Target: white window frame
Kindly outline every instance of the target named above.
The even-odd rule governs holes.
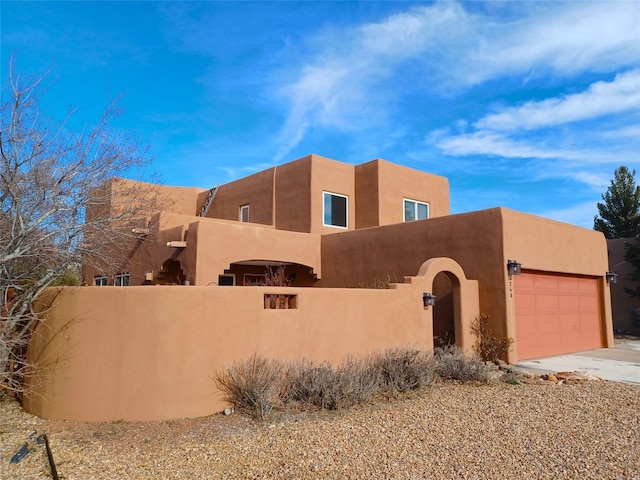
[[[323,225],[328,227],[344,229],[348,229],[349,223],[349,197],[346,195],[335,193],[336,192],[323,191],[322,204],[323,207],[322,210]],[[325,199],[327,195],[344,198],[345,200],[345,226],[332,224],[325,221],[326,216],[325,205]]]
[[[248,204],[240,206],[239,217],[239,221],[242,222],[250,222],[250,206],[251,205]],[[246,210],[246,221],[244,218],[244,213]]]
[[[427,215],[425,219],[430,218],[430,206],[428,202],[425,202],[407,198],[403,198],[402,208],[403,214],[403,221],[406,222],[411,221],[422,220],[422,218],[418,218],[418,205],[423,205],[427,207]],[[413,207],[414,213],[414,219],[412,220],[406,218],[406,205],[407,201],[413,203],[414,209]]]
[[[95,276],[94,279],[94,286],[108,286],[108,277],[106,276]]]
[[[122,287],[125,286],[130,286],[130,273],[126,273],[122,274],[118,274],[114,275],[114,286]],[[125,282],[126,279],[126,284]]]

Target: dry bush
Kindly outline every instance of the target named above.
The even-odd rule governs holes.
[[[454,346],[436,349],[433,356],[429,353],[409,348],[399,348],[387,350],[381,353],[360,358],[351,357],[339,366],[304,359],[286,364],[276,360],[270,360],[254,355],[247,360],[236,362],[215,376],[216,385],[225,393],[225,399],[234,405],[237,410],[263,420],[276,408],[294,405],[331,410],[336,410],[367,402],[381,394],[399,396],[432,384],[437,375],[442,378],[463,381],[489,381],[492,372],[478,356]]]
[[[307,360],[302,360],[291,365],[288,372],[287,393],[288,399],[302,403],[316,406],[322,409],[334,410],[344,408],[370,400],[379,391],[379,381],[377,372],[368,359],[355,359],[351,358],[338,367],[334,367],[327,363],[317,364]]]
[[[225,393],[225,400],[234,404],[234,408],[242,412],[247,413],[259,419],[264,419],[271,413],[274,408],[281,406],[286,389],[285,383],[284,366],[280,361],[263,358],[255,355],[246,360],[237,361],[215,376],[216,385]]]
[[[389,394],[405,393],[409,391],[418,389],[432,384],[435,378],[435,374],[433,358],[430,354],[415,349],[405,348],[397,348],[388,350],[380,354],[373,356],[372,361],[380,379],[381,389]]]
[[[473,381],[488,382],[491,378],[491,368],[485,364],[479,356],[475,353],[466,351],[459,347],[454,345],[434,349],[434,356],[435,370],[440,378],[461,381]]]
[[[471,324],[471,332],[476,338],[475,350],[483,360],[488,361],[495,362],[500,359],[505,359],[510,349],[511,344],[514,342],[513,338],[500,338],[496,336],[489,324],[489,316],[485,314],[479,314]]]

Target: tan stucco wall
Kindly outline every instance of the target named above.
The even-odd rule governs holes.
[[[276,167],[275,178],[275,224],[277,229],[304,232],[311,232],[311,198],[310,194],[312,169],[312,156],[309,155],[295,161]]]
[[[441,217],[450,214],[450,197],[448,180],[444,177],[427,173],[401,166],[382,160],[375,160],[378,164],[378,177],[379,185],[378,189],[381,194],[379,200],[379,225],[386,225],[403,222],[404,207],[403,199],[415,200],[429,204],[429,218]]]
[[[193,265],[196,269],[191,278],[193,284],[205,286],[212,282],[218,282],[218,275],[223,273],[232,263],[250,260],[266,260],[297,263],[309,267],[316,276],[321,277],[320,235],[278,230],[260,225],[212,219],[203,219],[191,224],[187,236],[187,247],[182,255],[191,255],[188,265]]]
[[[323,192],[335,193],[348,197],[348,230],[354,230],[356,225],[355,169],[353,165],[347,164],[312,154],[311,199],[311,232],[316,233],[330,234],[345,231],[345,229],[331,226],[323,226]]]
[[[379,162],[375,161],[365,163],[355,166],[355,180],[356,208],[356,221],[355,228],[366,228],[380,225],[379,214],[379,181],[378,183]]]
[[[146,198],[150,200],[155,200],[156,204],[151,206],[155,208],[154,213],[160,210],[173,213],[189,215],[196,215],[200,195],[208,190],[194,187],[168,186],[148,183],[119,178],[114,178],[108,182],[116,199],[118,192],[124,192],[130,194],[133,192],[138,195],[140,200]]]
[[[376,159],[369,162],[355,166],[356,204],[357,223],[355,228],[363,228],[404,222],[404,199],[415,200],[429,204],[430,218],[450,215],[450,197],[448,180],[444,177],[427,173],[395,164],[381,159]]]
[[[211,377],[232,360],[247,358],[255,353],[268,357],[287,359],[309,358],[321,361],[339,362],[349,355],[360,355],[393,347],[410,346],[424,350],[432,349],[432,310],[422,307],[422,292],[431,289],[428,275],[388,290],[237,287],[154,286],[121,288],[113,287],[85,287],[66,290],[47,314],[47,323],[39,326],[29,349],[30,359],[48,363],[51,368],[43,370],[43,381],[25,399],[26,410],[42,417],[85,421],[152,420],[209,415],[227,406]],[[297,294],[297,310],[264,310],[264,293]]]
[[[273,192],[275,167],[236,181],[220,185],[206,217],[240,221],[240,206],[249,205],[249,222],[270,225],[273,221]],[[200,201],[204,203],[206,195]]]
[[[403,222],[403,198],[429,203],[431,217],[448,215],[450,211],[448,179],[377,159],[360,165],[348,164],[317,155],[312,154],[220,186],[207,217],[238,220],[240,205],[250,205],[250,222],[273,225],[278,229],[285,230],[326,234],[340,232],[346,229],[323,226],[323,192],[336,193],[348,197],[348,230]],[[199,194],[198,209],[207,197],[207,190]]]

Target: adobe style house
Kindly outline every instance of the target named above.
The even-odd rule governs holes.
[[[46,374],[46,380],[26,402],[27,408],[44,417],[89,420],[146,420],[204,415],[220,410],[224,404],[211,379],[213,372],[234,360],[256,354],[290,359],[305,357],[335,362],[351,356],[401,345],[428,350],[442,343],[454,343],[468,349],[474,348],[469,325],[479,313],[488,314],[495,334],[516,340],[506,359],[510,362],[613,345],[606,241],[601,233],[499,207],[451,216],[448,179],[378,159],[354,166],[313,154],[212,189],[149,186],[168,201],[162,211],[132,227],[129,262],[113,271],[82,270],[86,286],[61,293],[50,313],[48,328],[39,331],[30,348],[32,358],[60,358],[61,366]],[[269,284],[265,275],[279,268],[284,277],[281,286]],[[131,182],[113,179],[107,187],[116,190]]]

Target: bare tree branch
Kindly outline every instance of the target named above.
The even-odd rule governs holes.
[[[25,355],[29,337],[41,317],[37,305],[45,290],[70,275],[79,278],[80,264],[91,265],[104,270],[119,268],[126,260],[126,247],[132,240],[130,225],[137,220],[150,218],[151,210],[155,209],[155,196],[143,183],[112,180],[112,177],[129,176],[138,172],[148,163],[145,155],[132,138],[112,131],[110,124],[119,112],[118,104],[112,103],[94,126],[80,133],[67,129],[68,116],[61,125],[53,122],[40,112],[38,107],[39,93],[43,77],[24,84],[10,65],[8,82],[4,82],[0,107],[0,392],[21,392],[23,376],[38,367],[28,364]]]

